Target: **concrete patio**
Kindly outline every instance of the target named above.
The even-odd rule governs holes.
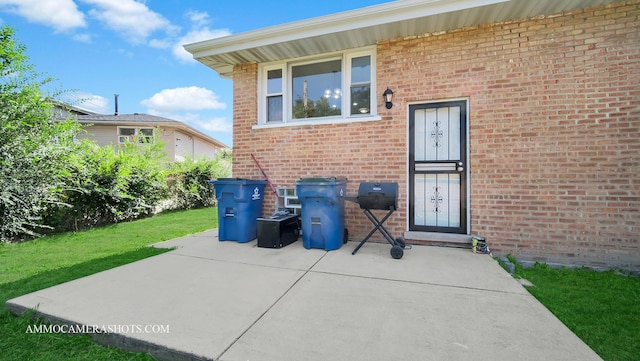
[[[162,360],[286,361],[321,360],[602,360],[533,297],[489,256],[471,253],[468,249],[415,246],[398,261],[390,257],[388,244],[366,243],[355,256],[350,254],[357,244],[352,241],[335,251],[303,248],[301,240],[282,249],[258,248],[255,243],[218,242],[216,230],[161,243],[156,247],[177,247],[173,251],[10,300],[6,305],[14,314],[37,308],[38,314],[55,321],[75,325],[115,326],[125,332],[94,335],[96,340],[130,350],[146,351]]]

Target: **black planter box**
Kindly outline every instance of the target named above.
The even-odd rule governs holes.
[[[258,247],[267,248],[280,248],[297,241],[300,234],[299,219],[299,215],[284,215],[280,216],[273,216],[265,218],[257,218],[257,243]]]

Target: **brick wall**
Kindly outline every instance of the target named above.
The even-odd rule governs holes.
[[[356,193],[359,182],[375,180],[400,182],[399,210],[387,223],[392,234],[399,235],[407,229],[407,103],[465,97],[470,100],[471,231],[486,237],[495,252],[538,261],[621,267],[640,271],[640,74],[640,1],[635,0],[607,6],[530,19],[458,29],[440,33],[388,40],[378,44],[376,94],[381,94],[388,85],[395,91],[394,106],[390,111],[378,104],[382,121],[332,125],[317,125],[253,130],[257,117],[256,85],[258,65],[248,64],[236,67],[234,75],[234,176],[261,178],[249,154],[254,152],[274,184],[292,186],[298,178],[306,176],[333,175],[349,177],[349,193]],[[372,226],[355,204],[348,204],[346,223],[354,238],[362,237]],[[266,200],[265,215],[275,210],[275,197],[269,194]]]

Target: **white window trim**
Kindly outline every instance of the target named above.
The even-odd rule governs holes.
[[[283,105],[283,121],[287,113],[286,112],[286,91],[285,87],[287,71],[286,73],[284,64],[276,64],[278,65],[264,66],[260,71],[259,77],[263,80],[259,83],[258,91],[261,96],[259,96],[258,101],[262,123],[266,124],[267,122],[268,113],[267,106],[268,86],[268,79],[267,75],[269,71],[276,70],[281,70],[282,77],[281,80],[281,93]]]
[[[155,131],[155,128],[151,127],[126,126],[122,125],[124,126],[117,126],[117,137],[118,145],[124,145],[127,143],[125,142],[121,142],[121,137],[130,137],[128,136],[121,136],[120,133],[120,129],[134,129],[134,138],[136,138],[137,138],[141,129],[146,129],[150,130]],[[139,144],[134,140],[136,139],[133,139],[131,143],[134,144]]]
[[[252,127],[253,129],[287,127],[308,125],[331,124],[376,121],[383,119],[377,113],[378,98],[375,93],[376,89],[376,47],[367,47],[353,50],[325,54],[319,56],[291,59],[284,61],[260,64],[258,71],[258,119],[257,124]],[[342,81],[341,86],[344,94],[341,105],[343,114],[339,116],[318,117],[301,119],[292,119],[292,93],[290,81],[292,67],[302,65],[328,61],[336,59],[342,59]],[[351,59],[364,56],[371,56],[371,97],[370,101],[371,113],[362,115],[361,114],[351,115],[351,98]],[[283,121],[267,123],[267,71],[282,69]]]

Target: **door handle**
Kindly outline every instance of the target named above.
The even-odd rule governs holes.
[[[456,171],[461,172],[465,171],[464,170],[464,166],[463,162],[457,162],[456,167]]]

